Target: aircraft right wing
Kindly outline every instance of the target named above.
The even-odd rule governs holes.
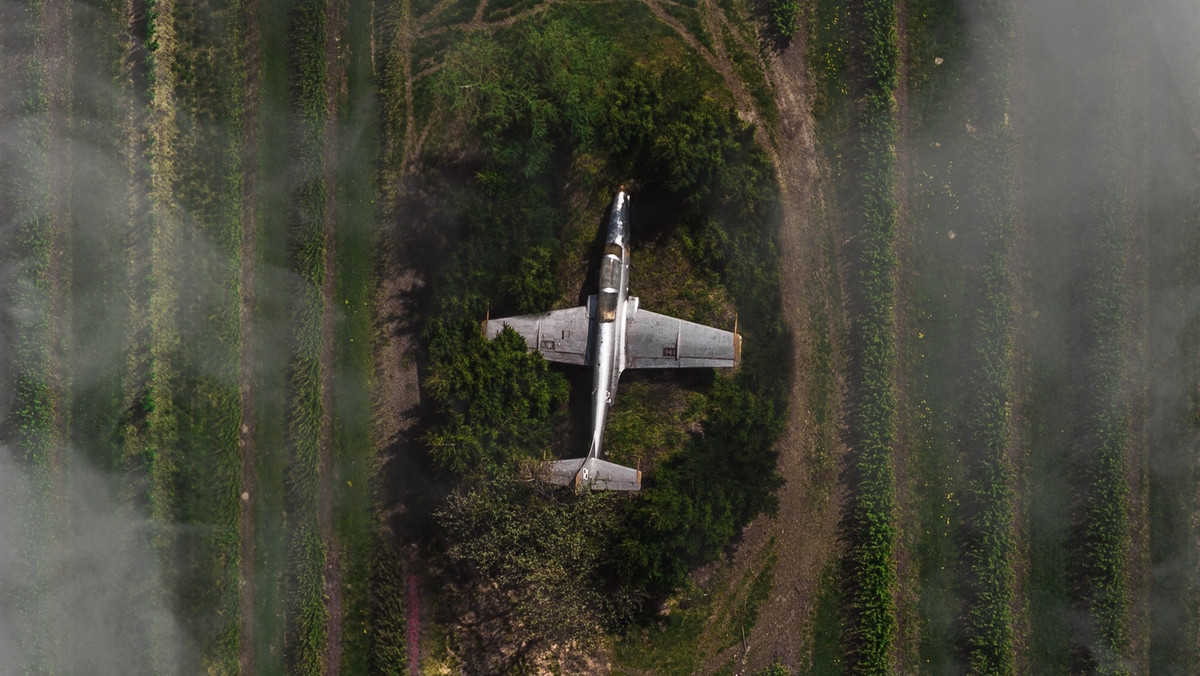
[[[625,351],[628,368],[732,367],[740,363],[741,339],[740,334],[640,309],[628,314]]]
[[[486,338],[493,339],[508,325],[524,338],[530,350],[537,350],[549,361],[586,365],[590,357],[588,347],[590,324],[587,306],[580,306],[551,312],[487,320],[484,324]]]

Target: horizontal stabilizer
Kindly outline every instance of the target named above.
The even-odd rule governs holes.
[[[593,458],[579,474],[580,486],[587,486],[596,490],[612,490],[633,491],[640,490],[641,471],[635,469]],[[584,476],[584,471],[591,469],[588,476]]]
[[[549,474],[548,481],[558,485],[574,485],[578,489],[586,487],[596,490],[609,490],[632,491],[640,490],[641,471],[604,461],[594,457],[589,458],[577,458],[546,463]]]
[[[558,485],[571,485],[587,458],[575,458],[566,460],[556,461],[546,463],[549,473],[548,479],[550,483]]]

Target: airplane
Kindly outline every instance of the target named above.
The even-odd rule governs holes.
[[[628,212],[630,199],[622,187],[613,200],[599,272],[598,294],[590,295],[586,305],[545,313],[484,320],[486,338],[494,339],[507,325],[523,337],[530,350],[537,350],[549,361],[593,367],[594,379],[591,410],[592,432],[590,447],[586,457],[548,462],[548,480],[554,484],[605,490],[637,491],[641,486],[641,471],[600,459],[605,424],[622,372],[628,368],[735,367],[741,360],[741,337],[735,329],[731,332],[639,309],[638,298],[628,296],[630,257],[628,242]]]

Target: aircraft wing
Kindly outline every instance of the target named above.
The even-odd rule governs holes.
[[[625,340],[626,366],[632,368],[731,367],[740,363],[741,337],[736,333],[639,309],[628,314]]]
[[[588,361],[589,316],[586,305],[545,313],[486,320],[485,332],[487,339],[493,339],[508,325],[524,338],[530,350],[537,350],[549,361],[586,365]]]

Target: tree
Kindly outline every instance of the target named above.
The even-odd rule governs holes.
[[[602,492],[571,493],[520,479],[512,471],[482,471],[475,474],[452,493],[437,516],[449,539],[449,557],[467,576],[460,599],[463,605],[464,626],[473,630],[477,639],[510,647],[507,655],[498,650],[481,651],[497,663],[478,665],[484,671],[508,670],[534,652],[554,645],[583,644],[601,634],[604,628],[632,611],[635,599],[625,592],[610,588],[603,576],[611,551],[609,540],[618,520],[617,496]]]
[[[495,340],[487,340],[476,322],[462,311],[448,313],[432,321],[426,333],[430,351],[430,372],[424,383],[442,421],[425,434],[425,440],[435,460],[440,466],[461,474],[473,468],[497,465],[510,465],[521,457],[536,457],[548,444],[552,427],[551,415],[568,396],[568,385],[563,375],[550,371],[540,354],[528,352],[524,338],[507,327]]]

